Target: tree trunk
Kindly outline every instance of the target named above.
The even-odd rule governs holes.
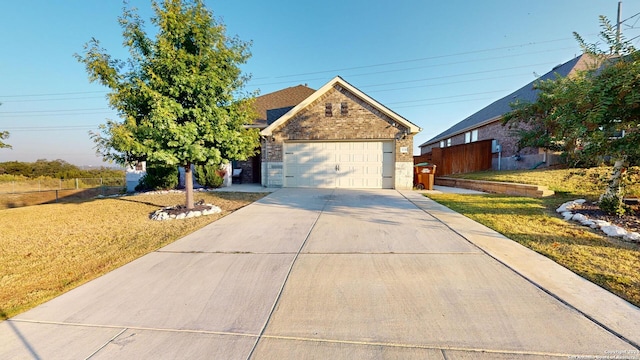
[[[625,157],[624,157],[615,161],[611,175],[609,179],[607,188],[604,194],[601,195],[600,199],[601,209],[611,214],[623,215],[624,211],[623,201],[624,193],[624,186],[623,177],[626,170],[627,163]]]
[[[193,181],[193,176],[191,167],[191,163],[187,163],[185,166],[185,181],[186,203],[186,209],[194,209]]]

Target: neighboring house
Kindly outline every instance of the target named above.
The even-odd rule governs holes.
[[[382,105],[339,77],[336,77],[291,109],[267,109],[268,126],[261,131],[262,186],[270,187],[378,188],[410,189],[413,185],[413,136],[420,131],[419,127]],[[270,120],[269,113],[273,115]]]
[[[536,81],[571,76],[578,71],[585,70],[595,65],[593,58],[588,55],[581,55],[563,64],[557,66],[547,73],[523,87],[480,110],[433,138],[420,145],[421,154],[415,161],[430,161],[437,165],[436,173],[442,175],[488,169],[525,169],[543,165],[552,165],[555,157],[538,148],[526,148],[518,151],[517,145],[518,139],[507,126],[503,126],[501,121],[503,116],[512,110],[510,105],[516,101],[533,102],[537,101],[538,91],[533,88]],[[491,141],[491,146],[481,146],[473,143]],[[483,153],[473,153],[479,151]]]

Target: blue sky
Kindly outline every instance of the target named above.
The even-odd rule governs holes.
[[[575,31],[593,43],[599,30],[598,15],[604,15],[615,22],[618,0],[463,1],[403,0],[393,2],[350,0],[316,2],[286,1],[209,1],[205,3],[227,27],[227,33],[252,42],[252,57],[242,69],[254,77],[246,89],[264,94],[301,83],[317,89],[337,75],[423,129],[415,139],[414,153],[418,153],[417,146],[485,106],[517,89],[581,52],[571,33]],[[105,98],[107,89],[90,83],[83,66],[74,59],[73,54],[82,52],[84,44],[93,37],[99,40],[113,57],[125,59],[128,53],[121,45],[122,39],[117,17],[122,13],[123,2],[115,0],[4,1],[0,7],[0,41],[3,50],[0,55],[0,130],[10,130],[12,150],[0,149],[0,161],[48,159],[62,159],[78,165],[103,165],[88,134],[108,118],[116,119]],[[627,39],[640,35],[640,15],[624,23],[623,30]],[[145,20],[153,14],[148,0],[129,0]],[[640,3],[628,0],[622,3],[622,20],[640,12]]]

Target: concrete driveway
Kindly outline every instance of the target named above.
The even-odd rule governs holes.
[[[597,290],[516,244],[412,192],[391,191],[282,189],[160,250],[150,254],[36,308],[0,324],[0,359],[137,359],[141,358],[236,359],[505,359],[522,358],[531,359],[575,356],[639,358],[637,335],[640,324],[640,310],[603,290]],[[613,304],[616,314],[592,315],[589,309],[600,302]],[[526,275],[527,271],[545,276],[539,282]],[[590,293],[588,301],[581,303],[583,288]],[[561,287],[553,280],[558,275]]]

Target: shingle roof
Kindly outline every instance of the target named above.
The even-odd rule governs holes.
[[[268,125],[268,120],[275,121],[271,119],[276,113],[280,113],[280,116],[287,112],[270,112],[269,110],[281,109],[286,108],[290,109],[298,104],[315,92],[315,90],[310,88],[305,85],[298,85],[256,97],[254,106],[258,116],[252,125],[253,127],[264,128]]]
[[[477,127],[484,123],[498,120],[499,118],[512,110],[510,104],[518,100],[526,102],[536,102],[539,90],[535,90],[533,86],[536,81],[542,80],[553,79],[557,76],[564,77],[569,75],[576,71],[587,69],[590,64],[590,59],[588,55],[580,55],[565,63],[557,66],[547,73],[512,93],[496,101],[454,125],[440,134],[420,145],[422,147],[431,144]]]

